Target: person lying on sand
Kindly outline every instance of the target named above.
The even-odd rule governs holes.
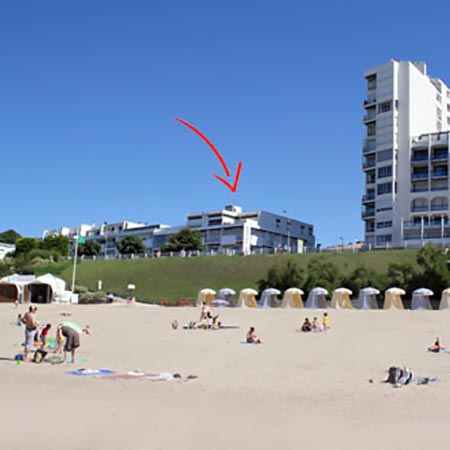
[[[248,343],[258,344],[262,343],[261,339],[258,338],[256,334],[255,329],[254,327],[250,327],[249,331],[247,332],[246,341]]]

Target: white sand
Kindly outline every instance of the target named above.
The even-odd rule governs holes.
[[[331,329],[325,333],[295,333],[305,316],[322,315],[321,311],[224,309],[218,310],[224,324],[240,325],[240,329],[212,331],[171,329],[171,321],[176,318],[182,324],[197,318],[199,309],[114,305],[88,306],[42,305],[36,314],[41,323],[59,323],[62,311],[73,313],[69,319],[83,325],[89,324],[94,332],[91,336],[83,336],[78,356],[87,360],[73,365],[21,364],[6,360],[21,352],[24,328],[15,326],[15,316],[27,308],[0,304],[0,373],[1,449],[127,450],[142,449],[255,449],[262,450],[321,449],[331,446],[337,449],[421,450],[437,446],[447,449],[450,435],[450,354],[426,354],[426,348],[439,336],[443,345],[450,345],[450,312],[376,311],[329,311]],[[92,377],[79,377],[66,374],[72,368],[111,369],[121,372],[135,370],[179,372],[183,375],[196,374],[199,379],[183,382],[157,382],[146,380],[108,380]],[[414,384],[397,389],[378,382],[385,378],[385,371],[391,364],[411,367],[417,375],[439,377],[438,382],[423,386]],[[252,324],[265,343],[258,346],[241,345],[247,330]]]

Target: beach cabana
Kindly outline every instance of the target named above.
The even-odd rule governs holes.
[[[332,298],[330,304],[330,308],[339,309],[352,309],[353,307],[350,296],[352,295],[352,290],[345,288],[339,288],[334,290],[332,294]]]
[[[377,296],[381,293],[378,289],[371,287],[367,287],[362,289],[359,293],[358,299],[354,306],[358,309],[378,309]]]
[[[27,300],[33,303],[49,303],[59,301],[63,296],[65,291],[66,285],[65,281],[51,274],[45,274],[37,278],[27,285]]]
[[[311,309],[320,309],[327,308],[326,296],[328,292],[325,288],[319,287],[314,287],[309,293],[306,303],[306,308]]]
[[[401,297],[407,293],[403,289],[392,287],[385,291],[385,296],[383,308],[386,309],[396,309],[403,310],[404,308],[403,302]]]
[[[450,288],[446,288],[442,293],[441,300],[439,305],[439,309],[442,310],[446,309],[450,309]]]
[[[277,296],[281,294],[281,293],[278,289],[270,288],[268,288],[263,291],[261,295],[261,298],[259,302],[259,306],[262,308],[274,308],[280,306],[280,301]]]
[[[412,295],[411,306],[411,310],[431,310],[432,308],[429,297],[433,295],[433,291],[429,289],[425,288],[421,288],[414,291]]]
[[[204,302],[209,306],[211,306],[211,302],[215,299],[216,292],[212,289],[208,288],[204,288],[198,292],[197,301],[197,306],[201,306]]]
[[[230,288],[223,288],[218,291],[217,296],[217,300],[224,300],[229,304],[227,305],[234,306],[235,304],[235,294],[236,294],[235,290],[234,290]]]
[[[256,295],[258,295],[258,291],[255,290],[250,288],[245,288],[247,289],[242,289],[239,294],[239,297],[237,305],[239,307],[246,307],[255,308],[258,306],[256,300]]]
[[[21,303],[25,302],[26,293],[28,284],[37,278],[33,275],[22,275],[14,274],[0,279],[0,302],[13,302],[17,301]]]
[[[302,299],[302,295],[304,295],[304,293],[301,289],[295,288],[288,288],[284,293],[283,298],[281,303],[281,307],[288,308],[304,308],[303,300]]]

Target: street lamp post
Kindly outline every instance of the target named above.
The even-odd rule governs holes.
[[[292,223],[290,219],[288,219],[287,224],[287,231],[288,235],[287,238],[288,252],[290,255],[291,251],[291,238],[290,233],[291,225]]]
[[[74,292],[76,276],[77,261],[78,251],[78,247],[79,239],[77,234],[75,237],[74,253],[73,260],[72,280],[71,286],[71,290],[72,294]]]
[[[344,248],[344,239],[343,237],[339,237],[341,250],[342,252]]]

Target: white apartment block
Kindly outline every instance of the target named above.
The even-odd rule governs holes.
[[[447,224],[449,215],[448,196],[449,192],[448,163],[449,159],[448,134],[450,127],[450,89],[442,80],[428,76],[425,62],[392,61],[369,70],[364,73],[367,84],[367,93],[364,102],[365,114],[363,120],[366,127],[366,135],[363,146],[363,168],[365,175],[365,192],[362,199],[362,218],[365,223],[365,243],[372,248],[401,247],[418,247],[427,242],[443,245],[450,245],[450,228]]]

